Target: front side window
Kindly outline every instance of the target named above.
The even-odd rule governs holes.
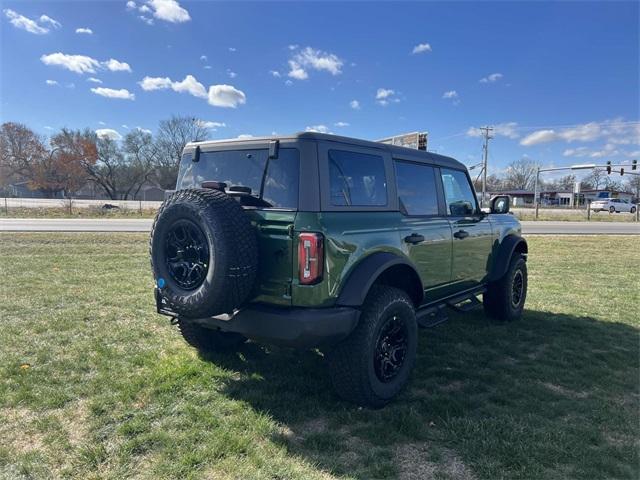
[[[438,215],[438,203],[434,168],[430,166],[400,161],[394,161],[400,212],[406,215]]]
[[[332,206],[385,206],[387,202],[387,187],[383,156],[365,154],[348,151],[330,150],[328,154],[329,162],[330,202]]]
[[[204,181],[215,181],[227,183],[227,187],[239,186],[249,187],[252,195],[260,198],[271,207],[293,209],[297,208],[298,202],[299,167],[299,153],[297,149],[289,148],[284,148],[279,151],[278,158],[268,160],[268,149],[202,152],[199,161],[194,163],[189,153],[183,156],[178,177],[177,189],[194,188],[199,188]]]
[[[449,215],[458,216],[470,215],[476,212],[476,201],[474,193],[467,176],[464,171],[442,168],[441,173],[445,196],[447,211]]]

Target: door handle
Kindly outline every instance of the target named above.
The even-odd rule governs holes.
[[[417,244],[423,242],[426,238],[422,235],[414,233],[410,235],[405,237],[404,240],[407,243],[413,244]]]
[[[469,235],[470,234],[466,231],[464,230],[460,230],[456,232],[452,235],[456,238],[461,239],[467,238]]]

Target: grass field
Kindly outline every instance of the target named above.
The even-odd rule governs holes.
[[[201,358],[185,344],[166,318],[154,314],[146,235],[134,234],[0,234],[0,318],[0,478],[216,478],[262,479],[315,478],[492,479],[639,478],[639,440],[640,376],[639,363],[640,246],[638,237],[534,237],[530,238],[529,295],[523,321],[507,325],[492,323],[479,313],[452,316],[452,321],[421,333],[417,365],[411,384],[392,405],[377,411],[356,408],[337,399],[331,391],[320,353],[264,348],[249,342],[238,355]]]

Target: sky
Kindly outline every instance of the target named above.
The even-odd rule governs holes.
[[[174,114],[195,116],[210,128],[211,138],[283,134],[312,129],[371,140],[405,132],[427,131],[429,149],[472,165],[482,160],[480,126],[494,125],[494,138],[490,141],[489,173],[501,173],[509,163],[526,156],[546,166],[612,162],[626,164],[640,156],[639,49],[639,2],[413,2],[409,3],[323,2],[217,2],[169,0],[18,2],[2,1],[0,27],[0,120],[25,123],[39,133],[49,135],[61,128],[91,128],[103,135],[122,136],[135,127],[155,131],[159,121]]]

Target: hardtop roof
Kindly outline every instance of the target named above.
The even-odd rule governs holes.
[[[458,169],[466,169],[466,166],[453,158],[435,153],[399,146],[345,136],[314,132],[299,132],[291,135],[283,135],[215,140],[211,140],[199,142],[190,142],[185,147],[185,151],[190,151],[199,145],[202,148],[228,145],[230,144],[239,146],[244,145],[250,146],[275,140],[291,141],[300,140],[309,140],[333,142],[347,145],[379,149],[388,151],[393,156],[420,162],[432,162]]]

